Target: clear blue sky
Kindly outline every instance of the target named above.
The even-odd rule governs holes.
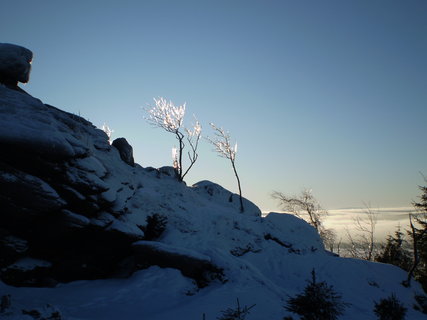
[[[236,162],[242,182],[243,194],[265,210],[276,210],[278,204],[269,196],[273,190],[293,194],[309,187],[326,208],[361,207],[364,200],[374,207],[408,206],[420,194],[417,185],[424,184],[420,172],[427,173],[427,0],[403,1],[386,0],[320,1],[202,1],[155,0],[149,1],[38,1],[6,0],[0,2],[0,41],[23,45],[35,53],[31,81],[23,88],[44,102],[83,116],[99,127],[105,122],[114,130],[113,138],[126,137],[133,147],[136,161],[143,166],[158,167],[171,164],[171,149],[176,143],[172,135],[149,126],[145,120],[143,108],[155,97],[162,96],[179,104],[187,102],[186,122],[190,124],[193,113],[201,121],[206,135],[211,135],[208,124],[212,122],[229,130],[240,146]],[[203,140],[199,160],[187,178],[188,185],[205,179],[214,181],[233,191],[238,191],[230,164],[212,152],[212,147]]]

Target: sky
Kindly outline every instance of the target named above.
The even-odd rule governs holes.
[[[408,207],[421,194],[417,186],[425,184],[422,174],[427,175],[427,129],[427,0],[399,1],[395,0],[255,1],[203,1],[148,1],[112,0],[94,1],[43,1],[5,0],[0,2],[0,41],[24,46],[34,52],[33,67],[30,82],[22,88],[44,102],[86,118],[99,128],[105,123],[114,131],[112,138],[125,137],[133,147],[135,161],[144,167],[172,166],[171,149],[177,145],[174,135],[149,125],[144,118],[154,97],[164,97],[178,105],[186,103],[185,126],[191,126],[194,114],[202,124],[204,137],[213,135],[209,122],[225,129],[238,144],[236,166],[242,185],[242,194],[265,211],[280,209],[271,194],[274,190],[293,195],[308,187],[326,209],[363,207],[366,202],[375,207]],[[231,163],[215,154],[207,141],[202,140],[199,150],[199,159],[186,177],[188,186],[202,180],[211,180],[234,192],[238,190]]]

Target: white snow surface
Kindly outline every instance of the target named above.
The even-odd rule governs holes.
[[[154,266],[134,273],[130,278],[83,281],[61,284],[54,288],[35,288],[13,287],[0,282],[0,296],[10,294],[13,306],[0,315],[2,319],[33,319],[19,310],[43,309],[49,304],[60,311],[64,319],[74,320],[139,319],[159,320],[182,319],[202,319],[204,313],[208,320],[219,318],[222,310],[235,307],[237,298],[242,306],[255,304],[246,320],[279,320],[286,316],[299,317],[285,310],[284,306],[289,297],[302,292],[314,268],[318,281],[328,282],[342,298],[342,302],[350,303],[341,319],[377,319],[373,312],[374,302],[394,294],[408,308],[407,319],[425,319],[425,315],[413,309],[414,295],[423,291],[415,281],[410,288],[402,287],[401,282],[406,279],[406,273],[395,266],[337,257],[327,252],[315,230],[303,220],[287,214],[271,213],[261,218],[261,212],[254,204],[245,199],[245,212],[240,214],[238,196],[211,182],[205,181],[190,187],[159,170],[142,168],[138,165],[132,167],[121,161],[118,151],[109,145],[107,136],[100,130],[70,118],[69,114],[46,106],[36,99],[0,86],[0,140],[16,142],[32,148],[34,144],[45,152],[56,153],[66,157],[82,156],[78,166],[91,172],[89,176],[80,176],[78,170],[72,173],[76,179],[88,179],[109,188],[102,196],[118,209],[127,208],[126,213],[116,218],[106,212],[96,219],[79,219],[78,213],[67,213],[76,223],[106,226],[141,237],[143,231],[137,226],[146,225],[146,217],[156,213],[167,217],[166,230],[153,246],[162,250],[207,260],[224,270],[226,282],[214,281],[200,290],[193,280],[185,277],[177,270]]]
[[[50,267],[52,263],[43,260],[30,258],[24,258],[17,261],[8,268],[14,269],[25,270],[31,270],[36,268],[45,267]]]

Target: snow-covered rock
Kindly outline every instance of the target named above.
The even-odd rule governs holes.
[[[25,83],[29,81],[29,77],[31,68],[31,62],[33,57],[33,53],[29,50],[23,47],[12,44],[6,43],[0,43],[0,83],[9,84],[16,82],[20,82]]]
[[[271,213],[262,218],[259,208],[247,199],[243,199],[245,211],[240,213],[239,196],[210,181],[203,181],[189,187],[178,179],[173,167],[143,168],[137,164],[132,166],[125,162],[116,148],[110,145],[106,134],[81,117],[61,111],[25,94],[0,85],[0,147],[8,152],[0,153],[0,295],[11,295],[11,305],[2,316],[12,319],[28,319],[28,314],[22,314],[21,310],[44,310],[46,305],[53,305],[46,312],[49,316],[59,310],[63,319],[148,319],[152,320],[185,319],[214,319],[225,309],[234,307],[237,297],[242,306],[256,304],[246,320],[282,319],[293,314],[283,308],[289,297],[302,292],[314,268],[318,280],[328,282],[347,304],[343,320],[376,319],[373,310],[374,302],[394,294],[408,309],[408,319],[423,319],[423,314],[413,309],[415,295],[423,292],[415,281],[410,289],[401,285],[407,274],[397,267],[359,260],[336,257],[326,252],[316,231],[304,221],[289,214]]]
[[[231,192],[227,190],[218,184],[210,181],[205,180],[197,183],[193,185],[195,191],[213,203],[217,203],[221,205],[227,205],[234,208],[240,209],[239,195]],[[247,199],[243,199],[243,205],[244,209],[243,214],[257,216],[261,216],[261,211],[257,206]]]
[[[131,145],[129,144],[125,138],[117,138],[112,142],[112,146],[114,146],[119,152],[121,159],[126,163],[134,167],[133,149]]]
[[[5,87],[0,87],[0,147],[8,152],[0,154],[0,204],[5,212],[0,217],[0,224],[12,236],[18,235],[28,244],[29,250],[13,258],[24,257],[47,260],[51,263],[51,277],[56,281],[65,281],[111,277],[117,274],[129,274],[141,267],[136,264],[129,270],[129,258],[135,255],[140,259],[141,245],[137,251],[132,243],[139,240],[152,240],[153,233],[148,224],[149,218],[156,215],[168,218],[173,227],[165,230],[171,236],[167,242],[175,236],[184,235],[191,226],[201,232],[199,217],[192,216],[198,212],[202,215],[213,211],[228,212],[230,217],[239,213],[238,196],[211,182],[204,182],[190,188],[178,180],[173,167],[151,168],[145,169],[132,163],[131,147],[126,143],[125,148],[110,145],[106,134],[81,117],[61,111],[30,96]],[[170,255],[175,262],[169,262],[165,265],[178,266],[184,274],[193,275],[201,283],[202,273],[211,270],[221,270],[213,262],[203,263],[192,256]],[[260,210],[248,200],[244,199],[247,216],[260,217]],[[6,276],[3,280],[10,284],[24,284],[26,280]],[[0,266],[10,269],[11,261],[7,258]],[[153,260],[144,268],[153,264],[164,265],[158,260]],[[187,272],[193,268],[198,272]],[[189,218],[188,224],[182,221]]]

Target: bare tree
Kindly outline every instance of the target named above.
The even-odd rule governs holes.
[[[324,242],[325,245],[329,245],[331,248],[331,242],[335,242],[335,234],[332,230],[324,228],[323,223],[324,217],[328,215],[328,211],[324,209],[313,195],[311,191],[312,190],[304,189],[299,196],[288,196],[280,192],[276,191],[272,193],[272,198],[279,200],[281,206],[283,210],[291,213],[305,220],[315,228]]]
[[[239,193],[240,205],[240,211],[244,212],[242,193],[240,180],[236,169],[235,162],[237,151],[237,142],[232,147],[230,134],[223,129],[215,126],[213,123],[210,123],[211,127],[213,128],[215,137],[213,139],[207,138],[210,143],[214,145],[215,149],[219,156],[230,160],[233,170],[235,176],[237,181]]]
[[[305,189],[297,196],[288,196],[280,192],[275,191],[272,195],[273,198],[279,200],[281,206],[283,210],[288,211],[293,214],[307,221],[307,215],[308,217],[308,221],[319,233],[322,227],[322,223],[323,217],[327,215],[327,211],[322,208],[317,200],[313,195],[311,190]]]
[[[364,216],[357,216],[352,220],[354,220],[355,230],[358,232],[356,236],[352,236],[351,232],[346,228],[347,238],[351,246],[349,250],[350,256],[357,258],[366,260],[370,261],[374,260],[374,254],[376,249],[375,240],[375,232],[378,216],[378,211],[372,210],[368,204],[365,204]]]
[[[323,241],[324,245],[330,252],[334,252],[338,254],[339,255],[340,254],[341,238],[337,243],[337,236],[336,232],[332,229],[325,229],[325,227],[322,231],[321,237]]]
[[[161,128],[170,133],[174,134],[177,140],[179,145],[178,149],[175,149],[175,154],[173,154],[174,162],[174,166],[177,172],[180,181],[182,181],[198,158],[197,149],[201,134],[201,124],[196,120],[192,130],[183,128],[183,123],[186,105],[175,106],[172,101],[168,101],[161,97],[158,99],[154,98],[155,105],[148,110],[149,117],[147,119],[148,122],[155,127]],[[186,136],[191,149],[188,153],[190,164],[187,170],[183,171],[183,151],[185,147],[185,143],[184,142]],[[187,135],[182,132],[183,130]]]
[[[187,141],[191,149],[187,153],[190,163],[190,164],[185,172],[183,173],[182,178],[184,178],[189,171],[197,160],[198,158],[198,152],[197,154],[198,145],[199,141],[200,141],[202,128],[199,121],[195,118],[195,123],[192,124],[192,130],[185,127],[185,131],[187,135]]]

